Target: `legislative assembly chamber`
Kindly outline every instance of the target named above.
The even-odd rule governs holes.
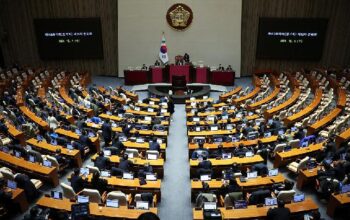
[[[154,220],[222,220],[246,219],[289,220],[350,219],[350,85],[350,0],[58,0],[0,0],[0,219],[9,220],[91,220],[117,219]]]

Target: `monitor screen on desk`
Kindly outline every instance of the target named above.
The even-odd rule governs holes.
[[[271,132],[267,132],[265,133],[264,134],[265,139],[266,138],[271,137]]]
[[[95,134],[94,133],[90,131],[88,134],[88,135],[90,138],[95,137]]]
[[[218,130],[218,126],[211,126],[211,131],[217,131]]]
[[[295,194],[293,200],[293,202],[301,202],[305,200],[305,194],[301,193],[297,193],[299,194]]]
[[[216,202],[204,202],[203,205],[203,209],[206,210],[216,210],[217,209],[217,205]]]
[[[158,159],[156,154],[147,154],[147,160],[157,160]]]
[[[157,138],[157,142],[158,144],[162,144],[163,142],[164,141],[160,138]]]
[[[146,174],[146,180],[149,181],[156,181],[157,179],[157,178],[156,174]]]
[[[73,150],[74,149],[72,145],[73,144],[67,144],[67,149],[69,150]]]
[[[119,206],[119,200],[115,199],[116,200],[107,199],[106,202],[106,206],[109,207],[118,208]]]
[[[47,167],[52,167],[52,162],[48,160],[43,160],[43,165]]]
[[[258,174],[257,171],[252,171],[254,172],[247,172],[247,178],[250,179],[257,178],[258,175],[256,174]]]
[[[265,198],[265,206],[272,206],[277,205],[277,198]]]
[[[76,204],[72,204],[71,208],[72,212],[72,220],[80,220],[84,219],[88,217],[90,213],[89,210],[89,204],[87,203],[80,203]]]
[[[279,135],[283,135],[284,134],[284,130],[279,130],[278,133]]]
[[[104,151],[104,156],[108,157],[111,156],[111,150],[104,150],[103,153]]]
[[[8,153],[9,152],[9,148],[7,146],[3,146],[1,149],[3,152]]]
[[[43,139],[44,138],[40,135],[37,135],[37,141],[42,141]]]
[[[302,149],[303,148],[308,146],[308,141],[304,141],[301,145]]]
[[[227,120],[228,119],[228,115],[223,115],[222,118],[222,120]]]
[[[57,146],[57,140],[55,139],[51,139],[51,145]]]
[[[291,127],[291,132],[296,132],[297,131],[297,127]]]
[[[233,125],[231,124],[227,124],[226,126],[226,130],[233,130]]]
[[[270,176],[277,176],[279,171],[278,172],[278,168],[274,169],[269,169],[268,174]]]
[[[238,113],[238,115],[237,113],[235,117],[238,118],[242,118],[242,114],[240,113]]]
[[[346,184],[342,186],[341,189],[341,193],[345,193],[350,192],[350,184]]]
[[[89,203],[89,197],[87,196],[78,195],[77,198],[77,202],[80,203]]]
[[[201,127],[197,126],[196,128],[195,126],[195,131],[199,132],[200,130],[201,132]]]
[[[123,175],[123,179],[134,179],[134,177],[133,173],[124,172]]]
[[[55,191],[51,191],[51,197],[55,199],[63,199],[63,196],[62,192]]]
[[[247,201],[243,200],[238,200],[234,201],[234,208],[237,209],[243,209],[247,208]]]
[[[144,141],[144,139],[142,138],[136,138],[136,143],[143,143]]]
[[[200,178],[201,181],[210,181],[211,180],[211,176],[209,175],[201,175]]]
[[[255,154],[251,151],[247,151],[245,154],[246,157],[253,157],[254,155]]]
[[[29,155],[29,161],[33,163],[35,163],[35,157],[33,155]]]
[[[145,116],[144,119],[146,121],[152,121],[152,118],[149,116]]]
[[[80,175],[84,175],[85,176],[89,175],[89,168],[80,168]]]
[[[101,171],[101,177],[110,177],[111,176],[110,171],[106,170],[102,170],[104,171]]]
[[[200,118],[198,117],[193,117],[193,122],[199,122],[200,120]]]
[[[136,209],[143,210],[149,210],[149,203],[146,201],[137,201],[136,204]]]
[[[17,151],[15,151],[15,157],[20,158],[21,156],[21,152]]]
[[[16,189],[17,187],[17,183],[16,182],[11,180],[7,180],[7,187],[11,189]]]
[[[215,119],[215,117],[213,116],[208,116],[207,119],[209,121],[214,121]]]
[[[140,111],[140,107],[135,107],[134,110],[136,111]]]
[[[75,133],[79,135],[81,135],[81,131],[79,129],[75,129]]]
[[[148,112],[154,112],[154,109],[152,108],[148,108]]]
[[[232,158],[232,154],[230,153],[222,153],[222,159],[231,159]]]

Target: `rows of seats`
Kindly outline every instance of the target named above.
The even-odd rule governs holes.
[[[2,81],[10,84],[1,92],[1,141],[0,164],[4,166],[1,170],[1,186],[12,187],[12,194],[24,187],[16,178],[16,173],[20,172],[27,181],[25,186],[32,184],[35,188],[35,197],[10,198],[9,204],[20,205],[22,213],[26,211],[28,204],[38,199],[36,209],[41,209],[43,214],[49,212],[67,216],[75,204],[86,201],[82,205],[89,206],[90,214],[110,218],[128,218],[137,219],[142,213],[149,212],[157,213],[157,207],[161,197],[161,180],[164,171],[165,153],[170,122],[168,107],[171,101],[166,97],[138,100],[138,95],[123,88],[88,87],[92,77],[88,74],[55,69],[34,69],[18,67],[1,74]],[[12,215],[17,213],[16,209],[1,202],[1,208],[5,210],[2,215]],[[31,190],[29,186],[24,189],[25,195],[29,195]],[[50,188],[60,186],[50,193]],[[111,208],[115,208],[117,212],[111,212]]]
[[[307,184],[313,188],[313,193],[331,201],[327,206],[327,214],[332,218],[338,211],[343,214],[349,201],[341,195],[348,192],[350,168],[350,156],[347,143],[350,136],[345,136],[346,131],[349,135],[349,125],[348,108],[350,101],[348,97],[349,82],[343,73],[318,69],[309,71],[287,72],[277,73],[270,71],[256,72],[253,77],[254,88],[235,88],[220,96],[218,101],[208,97],[200,99],[191,99],[186,102],[192,196],[194,219],[205,219],[209,216],[221,215],[225,219],[237,219],[243,216],[248,219],[267,218],[269,205],[277,201],[283,201],[290,210],[293,218],[300,219],[316,215],[319,207],[313,198],[307,196],[302,191]]]

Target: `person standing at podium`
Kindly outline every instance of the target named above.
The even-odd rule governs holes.
[[[160,66],[161,65],[158,59],[155,61],[154,67],[155,66]]]

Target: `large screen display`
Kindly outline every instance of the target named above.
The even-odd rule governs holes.
[[[59,19],[34,19],[34,24],[37,40],[39,55],[42,60],[62,59],[103,59],[103,47],[101,31],[101,23],[100,18],[61,18]]]
[[[323,47],[328,23],[328,19],[322,18],[259,18],[259,27],[256,54],[257,58],[278,59],[310,60],[320,60],[322,56]]]

